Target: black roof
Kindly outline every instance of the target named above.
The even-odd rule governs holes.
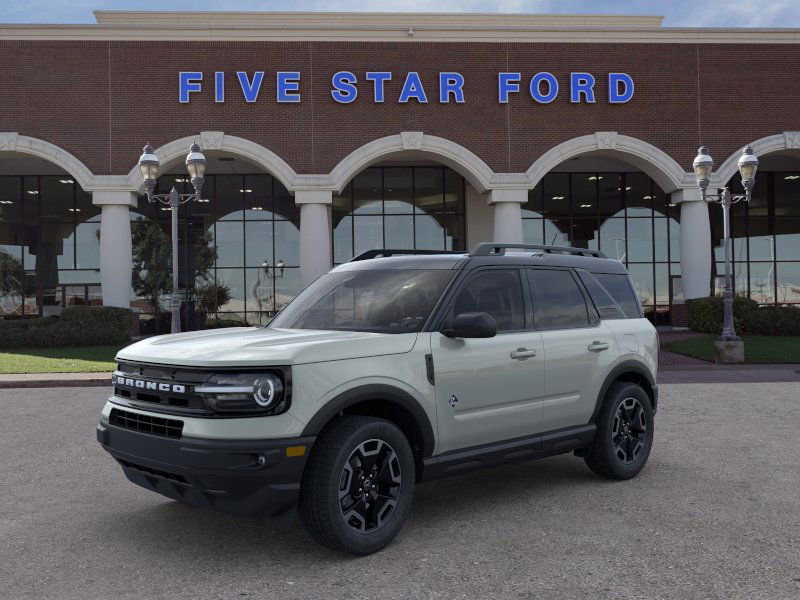
[[[503,265],[529,266],[536,265],[581,268],[594,273],[611,273],[628,274],[625,266],[617,260],[608,258],[600,252],[579,248],[518,244],[487,244],[478,244],[471,252],[449,252],[402,250],[373,250],[354,257],[351,261],[340,266],[336,270],[401,269],[470,269],[480,266]],[[518,251],[506,252],[510,249]]]

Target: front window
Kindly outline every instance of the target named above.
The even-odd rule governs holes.
[[[383,333],[410,333],[420,331],[455,272],[451,270],[367,270],[332,272],[319,279],[305,290],[272,321],[270,328],[364,331]]]

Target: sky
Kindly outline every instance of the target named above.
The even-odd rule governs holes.
[[[260,11],[334,11],[455,12],[557,13],[645,14],[665,16],[664,26],[681,27],[800,27],[800,0],[535,0],[336,0],[199,0],[0,0],[0,23],[95,23],[92,11],[96,9],[116,10],[231,11],[241,10]]]

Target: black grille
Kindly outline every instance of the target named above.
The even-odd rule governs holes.
[[[122,409],[112,408],[109,419],[110,424],[123,428],[157,436],[178,439],[182,437],[183,421],[178,420],[162,418],[121,410]]]
[[[131,401],[134,406],[138,403],[144,403],[155,406],[151,409],[157,412],[162,412],[200,416],[204,416],[212,414],[199,394],[193,392],[194,386],[204,383],[210,374],[209,372],[172,367],[141,365],[129,363],[120,363],[114,382],[114,394],[118,397]],[[186,392],[178,393],[156,389],[145,389],[125,384],[125,377],[132,377],[140,383],[147,382],[158,384],[179,384],[184,386]]]
[[[121,459],[117,459],[122,466],[139,471],[143,473],[156,476],[176,482],[185,484],[189,482],[181,475],[160,470],[129,462]]]

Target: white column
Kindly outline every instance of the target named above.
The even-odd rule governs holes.
[[[300,207],[300,269],[301,281],[304,288],[331,269],[331,228],[329,216],[329,211],[332,200],[332,190],[297,190],[295,194],[295,201]]]
[[[711,259],[711,237],[708,204],[701,200],[700,190],[696,188],[688,188],[672,192],[671,198],[673,203],[681,205],[680,236],[681,276],[684,298],[689,299],[710,296]]]
[[[494,208],[493,242],[510,243],[523,243],[523,235],[521,205],[528,201],[528,189],[497,189],[489,191],[488,204]]]
[[[104,306],[115,306],[129,308],[132,295],[131,281],[132,269],[132,245],[129,208],[136,206],[137,200],[136,194],[126,191],[94,191],[93,204],[101,206],[100,259],[102,297]]]

